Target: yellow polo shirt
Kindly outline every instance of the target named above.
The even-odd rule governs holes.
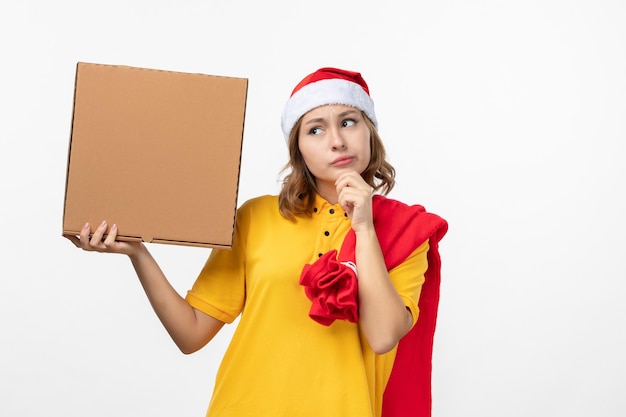
[[[350,229],[350,219],[338,204],[332,205],[317,196],[313,217],[299,217],[295,223],[280,216],[277,196],[263,196],[245,202],[237,212],[235,235],[232,250],[213,250],[200,274],[186,298],[193,307],[226,323],[231,323],[241,314],[239,323],[217,373],[213,395],[206,415],[213,417],[333,417],[364,417],[380,415],[382,396],[395,356],[395,349],[384,355],[374,355],[356,324],[338,319],[329,326],[320,325],[308,316],[311,303],[298,281],[304,264],[312,263],[322,254],[332,249],[339,250],[345,236]],[[417,304],[427,265],[428,242],[424,242],[404,263],[389,272],[393,284],[416,321],[418,314]]]

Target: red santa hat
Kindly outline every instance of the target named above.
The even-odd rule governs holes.
[[[374,109],[374,103],[369,94],[369,88],[360,73],[329,67],[321,68],[305,77],[294,89],[284,108],[281,120],[281,127],[287,142],[294,126],[301,117],[309,111],[317,107],[330,104],[341,104],[355,107],[363,111],[377,128],[377,121]]]

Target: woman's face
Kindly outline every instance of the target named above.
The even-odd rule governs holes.
[[[371,133],[360,110],[351,106],[339,105],[326,105],[313,109],[304,115],[299,130],[299,149],[310,172],[316,177],[318,190],[322,194],[324,187],[330,187],[334,191],[334,182],[342,172],[355,171],[362,173],[369,165],[371,156],[370,137]]]

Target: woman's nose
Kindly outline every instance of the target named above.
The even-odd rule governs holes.
[[[344,139],[341,133],[338,129],[332,129],[329,131],[330,135],[330,142],[333,149],[342,149],[346,147],[346,144]]]

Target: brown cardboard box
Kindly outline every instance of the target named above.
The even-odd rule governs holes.
[[[238,188],[248,79],[99,64],[77,63],[74,104],[64,206],[63,234],[78,234],[87,221],[96,226],[103,220],[118,225],[120,240],[141,240],[149,242],[225,248],[232,246]]]

